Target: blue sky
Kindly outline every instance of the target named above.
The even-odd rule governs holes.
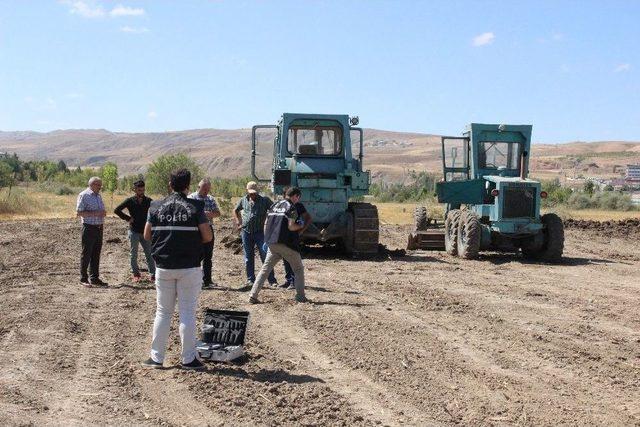
[[[640,1],[243,1],[239,0],[181,1],[48,1],[0,0],[0,130],[49,130],[75,128],[104,128],[115,131],[157,131],[199,128],[237,128],[275,122],[282,112],[346,113],[360,116],[363,127],[457,135],[470,122],[533,124],[536,142],[562,142],[574,140],[640,140]]]

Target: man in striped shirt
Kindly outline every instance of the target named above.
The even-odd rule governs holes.
[[[214,286],[212,279],[212,261],[215,236],[213,225],[213,218],[220,217],[220,211],[214,197],[209,194],[211,187],[211,182],[209,178],[203,178],[198,185],[198,191],[189,194],[188,198],[201,201],[204,203],[204,212],[210,225],[213,237],[211,241],[203,244],[203,259],[202,264],[203,280],[202,289],[208,289]]]
[[[82,285],[86,287],[99,286],[105,286],[108,284],[99,278],[99,270],[100,256],[103,238],[103,230],[104,218],[106,214],[104,203],[99,193],[103,184],[99,177],[92,177],[88,182],[88,188],[83,191],[78,195],[76,211],[82,222],[82,252],[80,270],[80,281]],[[87,274],[87,269],[89,269],[89,277]]]

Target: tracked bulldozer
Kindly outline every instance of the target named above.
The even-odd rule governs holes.
[[[302,236],[302,241],[309,244],[336,245],[349,254],[356,256],[370,255],[378,252],[379,230],[378,212],[376,206],[358,200],[369,192],[370,182],[370,172],[363,169],[363,130],[357,127],[358,118],[345,115],[305,114],[284,113],[276,125],[257,125],[252,128],[252,153],[251,172],[255,180],[269,182],[272,192],[280,195],[285,187],[296,186],[302,190],[302,202],[313,218],[313,223]],[[258,152],[258,133],[265,129],[274,132],[271,168],[270,176],[262,176],[256,168]],[[359,153],[355,158],[352,153],[352,136],[358,138]]]

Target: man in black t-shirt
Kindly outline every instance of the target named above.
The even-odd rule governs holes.
[[[288,261],[292,268],[295,276],[294,282],[296,293],[295,301],[300,302],[308,302],[305,296],[304,269],[300,253],[298,232],[304,228],[302,219],[298,215],[295,205],[300,200],[301,192],[299,188],[293,187],[288,190],[285,199],[274,204],[269,210],[264,231],[265,241],[269,249],[263,266],[254,283],[250,293],[249,302],[254,304],[259,302],[257,297],[267,276],[281,259]]]
[[[143,180],[138,180],[133,185],[134,196],[128,198],[115,208],[114,213],[119,217],[129,223],[128,237],[130,241],[130,260],[133,282],[138,282],[141,278],[140,271],[138,265],[138,245],[142,246],[146,259],[150,276],[149,280],[155,281],[155,265],[151,253],[151,244],[143,238],[143,232],[148,212],[152,199],[145,196],[145,184]],[[127,208],[128,215],[122,211]]]

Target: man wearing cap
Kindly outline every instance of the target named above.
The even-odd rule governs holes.
[[[235,223],[238,230],[241,230],[247,281],[245,285],[242,289],[248,290],[252,287],[255,280],[254,249],[257,246],[260,258],[263,264],[266,256],[266,252],[264,248],[264,224],[267,216],[267,212],[273,203],[268,197],[261,196],[258,192],[258,184],[253,181],[249,181],[246,186],[247,194],[239,200],[234,210]],[[268,278],[268,282],[274,286],[278,286],[273,271],[271,271]]]

